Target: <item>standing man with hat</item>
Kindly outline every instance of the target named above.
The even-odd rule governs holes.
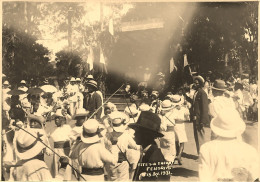
[[[39,159],[42,155],[42,151],[44,150],[45,146],[39,141],[37,141],[41,139],[37,139],[39,136],[34,129],[30,129],[29,128],[25,130],[27,131],[33,135],[33,136],[22,130],[18,131],[16,139],[14,143],[15,152],[19,159],[20,159],[17,163],[14,171],[11,175],[11,179],[15,181],[48,181],[52,180],[52,177],[48,168],[46,164],[43,160]]]
[[[224,95],[224,94],[227,90],[226,91],[227,87],[224,81],[219,79],[218,79],[214,81],[212,88],[212,94],[214,97],[210,104],[209,105],[209,113],[213,118],[217,116],[220,110],[230,108],[234,109],[236,112],[236,107],[234,102],[232,98],[229,98]],[[211,138],[212,140],[216,138],[216,136],[213,131],[212,133],[211,131]]]
[[[9,170],[13,172],[10,173],[10,179],[6,178],[5,180],[12,181],[46,181],[63,180],[63,174],[65,173],[65,169],[68,164],[68,158],[62,157],[60,161],[61,165],[61,169],[59,172],[59,179],[53,179],[47,166],[45,162],[39,159],[39,155],[41,158],[42,150],[46,147],[40,141],[40,135],[33,130],[29,128],[23,130],[19,130],[17,134],[17,139],[14,143],[15,152],[17,156],[21,159],[15,164],[9,164],[5,165],[5,168],[9,168]]]
[[[78,105],[77,106],[78,110],[79,108],[83,108],[83,101],[84,97],[82,93],[85,89],[85,88],[81,83],[81,79],[80,78],[76,78],[76,83],[78,87],[77,98],[78,98],[77,103]]]
[[[165,181],[165,180],[169,181],[170,179],[170,174],[166,175],[161,175],[153,176],[148,174],[151,174],[147,172],[147,168],[146,164],[157,163],[162,163],[166,161],[161,151],[155,142],[155,139],[159,137],[164,137],[162,136],[164,135],[159,132],[161,123],[161,119],[160,118],[157,114],[147,111],[142,111],[137,122],[132,124],[129,124],[129,127],[134,129],[135,131],[135,140],[137,144],[137,145],[141,145],[143,150],[142,150],[140,159],[133,178],[133,181],[142,181],[146,180],[153,181]]]
[[[90,80],[90,81],[86,83],[86,87],[89,94],[89,97],[87,102],[85,106],[87,108],[84,108],[90,112],[89,115],[91,116],[94,112],[94,118],[99,119],[101,118],[102,110],[103,109],[99,107],[101,107],[103,103],[103,99],[99,93],[98,92],[97,82],[93,80]],[[100,110],[97,110],[98,109]]]
[[[191,113],[191,117],[190,117],[193,122],[194,136],[197,150],[198,156],[199,154],[200,147],[204,142],[205,144],[205,132],[204,127],[209,125],[208,105],[208,99],[207,95],[203,89],[204,83],[205,82],[203,77],[201,76],[195,76],[194,79],[194,86],[195,92],[193,98],[193,100],[186,96],[186,98],[188,101],[189,99],[192,104]]]
[[[45,118],[43,116],[39,116],[31,114],[30,113],[27,117],[29,122],[29,127],[36,132],[40,133],[42,136],[41,135],[41,140],[48,145],[49,148],[50,146],[49,139],[48,139],[46,131],[44,129]],[[48,155],[52,154],[51,153],[50,149],[46,147],[45,148],[44,152]],[[44,160],[44,153],[42,153],[42,157],[41,160]]]
[[[8,80],[4,81],[2,91],[2,110],[3,108],[2,119],[3,119],[2,128],[5,130],[9,123],[9,116],[8,112],[10,109],[10,105],[11,95],[10,95],[6,93],[10,91],[10,86],[8,81],[6,81]]]
[[[232,99],[225,96],[225,92],[227,91],[227,87],[224,81],[219,79],[218,79],[214,81],[212,88],[212,93],[214,97],[210,104],[209,105],[209,112],[212,117],[216,117],[220,109],[227,108],[231,108],[236,109],[234,101]]]
[[[199,177],[200,181],[259,181],[259,157],[258,153],[255,148],[247,144],[239,139],[244,132],[246,128],[244,121],[240,117],[238,112],[231,108],[224,108],[218,112],[215,118],[211,122],[210,126],[212,130],[217,136],[215,140],[210,141],[206,143],[201,146],[200,155],[199,173]]]
[[[20,84],[19,85],[18,89],[23,91],[26,92],[27,92],[28,88],[26,85],[26,81],[25,80],[21,80]]]
[[[77,94],[79,91],[79,89],[77,85],[76,84],[76,80],[73,76],[70,81],[70,83],[71,84],[67,85],[67,92],[69,95],[68,102],[69,100],[70,106],[70,111],[71,115],[74,115],[76,111],[76,106],[78,99]]]
[[[57,109],[56,113],[53,116],[57,127],[52,133],[50,136],[52,139],[54,143],[54,151],[60,155],[61,156],[68,156],[70,152],[70,140],[69,136],[71,132],[72,129],[71,129],[70,125],[66,124],[66,117],[63,113],[62,109]],[[59,168],[60,168],[59,163],[60,158],[56,155],[54,155],[52,168],[55,178],[58,174]],[[71,167],[67,167],[65,177],[64,175],[64,180],[71,180],[71,177],[72,171]]]
[[[100,127],[99,122],[95,119],[90,119],[83,124],[83,130],[81,134],[81,141],[77,142],[72,148],[72,151],[70,155],[71,159],[77,159],[79,164],[82,168],[82,172],[81,173],[85,180],[90,181],[104,181],[104,164],[107,163],[112,164],[116,164],[117,159],[105,148],[104,144],[101,143],[100,139]],[[84,179],[80,179],[81,181]]]

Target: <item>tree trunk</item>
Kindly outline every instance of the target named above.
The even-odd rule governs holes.
[[[242,61],[240,57],[239,62],[239,68],[240,78],[243,72],[242,65]]]
[[[72,51],[72,25],[71,21],[72,15],[72,9],[71,6],[68,12],[68,42],[69,50]]]

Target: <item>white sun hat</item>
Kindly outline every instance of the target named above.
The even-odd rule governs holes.
[[[38,137],[36,132],[37,130],[30,129],[26,129],[26,131],[27,131],[33,135],[32,137],[30,134],[29,134],[22,130],[19,130],[17,134],[16,140],[14,143],[14,147],[16,155],[22,160],[25,160],[30,159],[34,157],[40,153],[45,147],[38,139],[34,138],[33,136],[37,137]]]
[[[99,126],[99,122],[95,119],[90,119],[86,121],[85,121],[83,125],[83,130],[81,134],[81,138],[82,142],[89,144],[98,142],[99,140],[100,142],[99,132],[100,134]]]
[[[168,100],[164,100],[161,105],[161,110],[167,111],[168,110],[172,109],[173,107],[173,105],[171,101],[167,99]]]
[[[222,109],[214,119],[212,119],[210,126],[213,132],[219,136],[225,137],[228,138],[239,137],[245,130],[246,126],[244,122],[241,118],[239,114],[235,109],[229,108],[224,108],[226,109]]]
[[[129,116],[126,114],[122,112],[116,111],[115,111],[110,114],[109,113],[109,118],[113,126],[113,129],[117,132],[124,132],[127,127],[127,125],[126,125],[129,121]]]

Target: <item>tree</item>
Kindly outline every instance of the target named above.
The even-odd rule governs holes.
[[[25,33],[19,32],[15,32],[17,31],[13,29],[3,28],[3,44],[5,45],[3,51],[3,72],[10,80],[11,84],[15,84],[19,83],[23,79],[27,80],[36,79],[42,79],[45,77],[52,76],[53,72],[52,66],[49,63],[49,59],[48,55],[49,53],[48,49],[37,43],[36,44],[36,39],[32,37]]]
[[[186,50],[192,50],[190,53],[191,61],[196,64],[200,65],[200,72],[204,72],[208,70],[216,70],[223,73],[232,67],[231,71],[236,72],[248,71],[252,74],[256,75],[255,70],[257,63],[257,15],[258,3],[254,2],[240,2],[238,3],[201,3],[198,7],[197,14],[195,14],[189,23],[191,27],[186,31],[187,43]]]
[[[56,64],[57,70],[56,70],[58,77],[59,80],[63,81],[65,78],[70,77],[80,77],[80,69],[79,65],[81,64],[82,60],[78,54],[77,53],[73,53],[69,51],[61,51],[57,53],[56,54],[56,59],[57,63]]]

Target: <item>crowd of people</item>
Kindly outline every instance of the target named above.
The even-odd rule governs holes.
[[[194,82],[190,85],[185,85],[174,92],[164,92],[165,83],[163,74],[159,72],[156,87],[149,91],[146,82],[139,83],[137,92],[131,92],[131,84],[126,84],[115,92],[123,95],[126,103],[124,110],[118,110],[117,105],[105,99],[92,75],[88,76],[84,82],[79,78],[70,78],[69,82],[60,88],[51,84],[47,80],[41,86],[28,85],[24,79],[19,85],[11,90],[7,79],[3,82],[2,95],[2,159],[3,163],[2,174],[2,180],[21,181],[77,180],[84,181],[119,181],[170,180],[171,174],[160,174],[153,176],[148,173],[147,168],[144,164],[163,162],[166,166],[183,165],[182,157],[184,146],[188,141],[184,122],[192,122],[196,147],[199,158],[199,177],[201,181],[236,180],[255,181],[258,177],[259,164],[257,152],[253,147],[243,142],[241,135],[245,130],[245,120],[257,121],[257,103],[258,93],[257,84],[254,79],[250,84],[248,79],[233,79],[233,82],[216,78],[213,82],[198,75],[193,77]],[[204,127],[211,127],[211,141],[206,143]],[[46,122],[54,122],[56,126],[52,133],[46,132]],[[44,155],[53,155],[52,166],[48,169]]]

